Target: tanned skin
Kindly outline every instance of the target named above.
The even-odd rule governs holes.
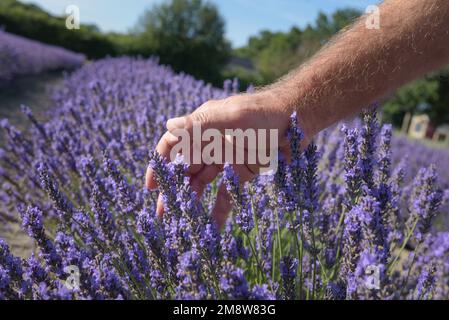
[[[374,102],[391,93],[399,87],[449,63],[449,0],[387,0],[379,6],[380,12],[380,29],[367,29],[366,23],[367,16],[362,17],[351,26],[341,32],[309,61],[277,82],[252,94],[237,95],[221,100],[208,101],[191,114],[184,117],[172,119],[167,122],[167,131],[158,143],[157,151],[168,160],[172,146],[179,141],[171,132],[177,129],[191,130],[194,123],[201,123],[202,130],[213,128],[223,131],[227,129],[279,129],[279,145],[282,152],[288,154],[288,143],[285,137],[290,115],[296,110],[298,116],[298,120],[305,133],[304,146],[320,131],[339,121],[356,114]],[[222,165],[191,165],[189,173],[194,190],[200,195],[208,183],[212,182],[222,170]],[[223,185],[219,190],[213,214],[216,222],[221,227],[224,223],[231,208],[230,199]],[[234,165],[234,169],[239,176],[242,183],[255,177],[259,168],[255,165]],[[146,187],[150,189],[158,188],[153,171],[149,168],[146,175]],[[160,197],[157,210],[158,215],[163,216],[163,204]]]

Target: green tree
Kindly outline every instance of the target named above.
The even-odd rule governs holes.
[[[427,113],[435,124],[449,123],[449,65],[439,71],[431,74],[423,78],[406,85],[398,90],[384,105],[384,113],[386,121],[391,122],[397,126],[401,125],[403,117],[407,112],[414,114]]]
[[[398,127],[402,124],[403,116],[407,113],[417,114],[428,110],[423,109],[422,106],[428,106],[430,102],[438,98],[437,90],[439,85],[437,81],[430,78],[425,79],[420,79],[404,86],[398,90],[396,92],[393,96],[384,103],[383,112],[385,121],[393,123],[393,124]]]
[[[350,24],[361,14],[358,10],[350,9],[343,9],[337,11],[331,15],[320,13],[316,19],[314,25],[309,25],[302,30],[297,27],[293,27],[289,32],[279,32],[275,33],[268,31],[262,31],[256,36],[251,37],[245,47],[236,50],[235,54],[242,57],[250,58],[256,66],[262,78],[262,83],[268,83],[280,77],[305,61],[315,53],[336,33],[343,28]]]
[[[25,4],[16,0],[0,0],[0,27],[5,28],[5,31],[19,35],[45,43],[61,46],[73,51],[86,54],[90,58],[101,58],[108,55],[116,55],[115,44],[110,41],[106,36],[100,33],[98,28],[94,25],[90,25],[82,24],[80,30],[68,30],[65,26],[65,18],[53,16],[49,14],[36,5],[29,4]]]
[[[200,0],[171,0],[162,4],[155,5],[140,18],[136,30],[140,38],[143,51],[157,54],[162,63],[169,64],[177,71],[183,71],[205,80],[216,83],[220,80],[220,71],[227,62],[230,54],[230,45],[224,38],[225,24],[216,7],[208,2]]]
[[[432,107],[429,111],[429,115],[434,123],[438,124],[449,123],[449,65],[448,67],[443,68],[440,72],[433,76],[433,80],[438,82],[437,94],[432,96],[429,101]]]

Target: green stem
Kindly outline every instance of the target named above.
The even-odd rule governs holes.
[[[293,234],[298,256],[298,265],[299,273],[298,271],[299,277],[299,284],[298,288],[299,292],[299,299],[301,299],[302,295],[302,281],[303,283],[302,274],[302,254],[303,256],[302,250],[303,252],[302,240],[298,239],[298,236],[296,231],[294,230]],[[294,219],[292,214],[289,213],[290,217],[290,221],[293,227],[295,224]]]
[[[412,228],[407,236],[404,240],[402,245],[397,255],[389,267],[387,273],[390,277],[402,253],[414,232],[417,226],[417,224],[419,220],[419,218],[416,218]]]
[[[346,214],[346,212],[347,211],[343,210],[341,215],[336,229],[336,233],[335,233],[338,238],[337,237],[336,253],[336,257],[335,261],[339,261],[340,256],[341,252],[341,244],[342,236],[339,236],[340,232],[340,230],[344,222],[344,218]],[[340,264],[336,263],[332,271],[330,279],[331,278],[332,280],[335,276],[337,271],[337,266],[339,269],[339,265]]]
[[[304,246],[303,227],[302,219],[303,217],[302,211],[300,214],[300,237],[299,241],[300,241],[299,252],[299,256],[300,276],[300,299],[302,298],[303,278],[303,262]],[[307,289],[307,293],[308,295],[308,291]]]
[[[279,263],[281,262],[283,249],[282,248],[282,243],[279,219],[278,211],[276,208],[275,211],[276,226],[277,232],[277,245],[279,253]],[[272,271],[272,277],[273,281],[275,277],[275,271],[277,264],[276,265],[276,260],[275,245],[273,245],[273,252]]]
[[[416,247],[414,251],[413,252],[413,258],[410,266],[408,269],[407,275],[403,283],[403,285],[401,291],[401,297],[406,286],[410,276],[411,272],[412,269],[416,260],[416,253],[418,252],[418,248],[420,247],[421,242],[419,242]],[[415,289],[416,291],[416,288]]]
[[[315,297],[315,293],[316,275],[316,266],[317,268],[316,261],[316,245],[314,233],[314,228],[312,224],[312,231],[311,229],[312,235],[312,249],[313,251],[312,255],[313,259],[313,265],[312,284],[312,299],[316,298]]]
[[[280,226],[279,219],[278,211],[276,209],[276,216],[275,214],[276,219],[277,229],[277,239],[279,251],[279,264],[282,258],[282,253],[283,251],[282,246]]]
[[[260,282],[259,275],[261,274],[264,282],[266,280],[265,277],[262,266],[261,265],[259,261],[257,253],[249,236],[246,232],[245,235],[246,236],[250,247],[254,257],[255,258],[258,269],[258,282]]]

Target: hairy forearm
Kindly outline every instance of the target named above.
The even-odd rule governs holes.
[[[283,101],[287,111],[296,110],[307,135],[311,136],[336,122],[354,114],[406,83],[442,66],[449,63],[449,0],[388,0],[380,6],[380,29],[367,29],[365,25],[366,17],[362,17],[352,26],[338,35],[312,59],[297,70],[272,86],[269,91]]]

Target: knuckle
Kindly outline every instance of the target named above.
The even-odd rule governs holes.
[[[202,124],[208,123],[208,119],[209,119],[208,113],[204,111],[202,111],[192,114],[192,122],[198,122]]]
[[[211,99],[213,100],[209,100],[202,104],[197,110],[199,111],[203,111],[203,110],[211,108],[216,104],[217,100]]]
[[[218,100],[214,99],[210,99],[212,100],[209,100],[204,104],[209,107],[217,103]]]

